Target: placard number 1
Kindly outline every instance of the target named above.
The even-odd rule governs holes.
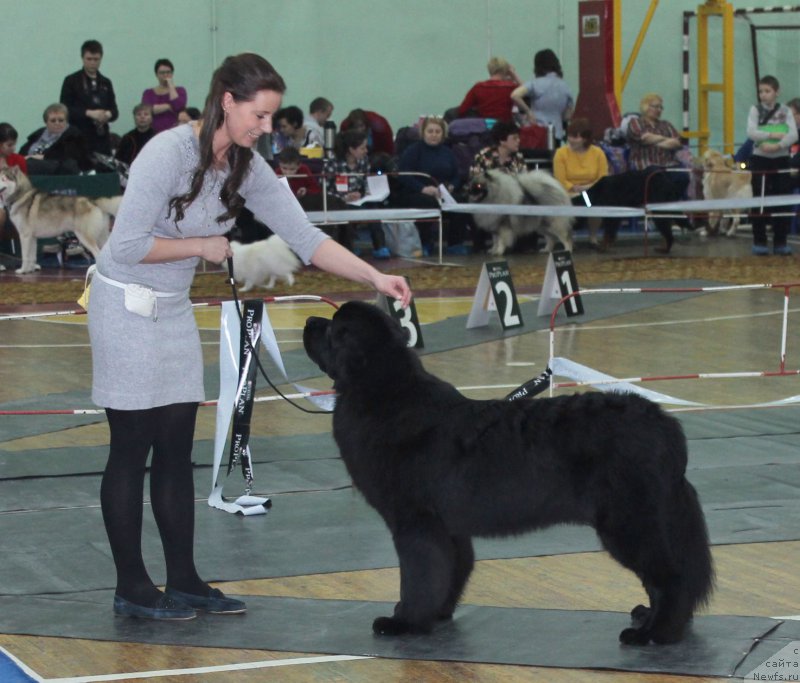
[[[564,286],[562,289],[562,294],[565,289],[567,293],[565,296],[570,296],[568,304],[571,308],[573,314],[578,314],[579,311],[577,306],[576,297],[570,295],[574,294],[573,285],[569,270],[564,270],[560,276],[561,282]]]

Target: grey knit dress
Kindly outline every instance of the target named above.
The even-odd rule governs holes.
[[[233,222],[216,223],[216,217],[225,211],[218,196],[228,172],[209,170],[201,194],[185,211],[185,218],[177,225],[168,216],[170,199],[188,192],[192,176],[199,163],[199,146],[193,127],[189,123],[157,135],[144,147],[132,165],[129,181],[110,237],[96,262],[99,274],[121,283],[137,283],[174,296],[157,298],[157,320],[125,310],[124,290],[95,278],[91,286],[88,321],[93,363],[92,399],[98,406],[124,410],[144,409],[171,404],[204,401],[203,364],[200,340],[188,294],[200,258],[156,264],[141,263],[157,237],[175,239],[221,235],[231,229]],[[283,238],[306,264],[327,236],[311,224],[289,190],[281,184],[264,160],[256,154],[240,191],[252,213]]]

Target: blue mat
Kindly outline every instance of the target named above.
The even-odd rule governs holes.
[[[1,647],[0,650],[0,680],[3,683],[37,683],[37,681],[26,673]]]

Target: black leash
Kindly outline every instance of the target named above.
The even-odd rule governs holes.
[[[291,405],[301,411],[310,414],[330,414],[334,411],[326,410],[318,410],[308,409],[295,402],[280,391],[280,390],[271,380],[263,367],[258,354],[258,348],[253,348],[253,357],[261,374],[268,384],[277,394]],[[243,323],[242,314],[233,273],[233,257],[227,257],[227,265],[229,276],[229,281],[236,310],[241,324]]]

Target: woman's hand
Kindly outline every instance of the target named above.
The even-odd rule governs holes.
[[[410,304],[412,296],[411,290],[405,278],[401,276],[390,275],[379,272],[373,284],[376,290],[385,295],[399,301],[404,309]]]
[[[770,154],[775,153],[781,151],[781,146],[776,143],[764,142],[759,145],[759,149],[766,153]]]
[[[429,185],[424,187],[421,191],[421,193],[437,198],[440,198],[440,193],[438,187],[431,185]]]
[[[356,191],[346,193],[344,198],[346,202],[351,202],[359,200],[362,196],[360,192]]]
[[[201,241],[201,252],[200,256],[204,259],[212,263],[221,264],[225,262],[225,260],[233,255],[228,239],[223,236],[209,236],[211,237],[199,238]]]

